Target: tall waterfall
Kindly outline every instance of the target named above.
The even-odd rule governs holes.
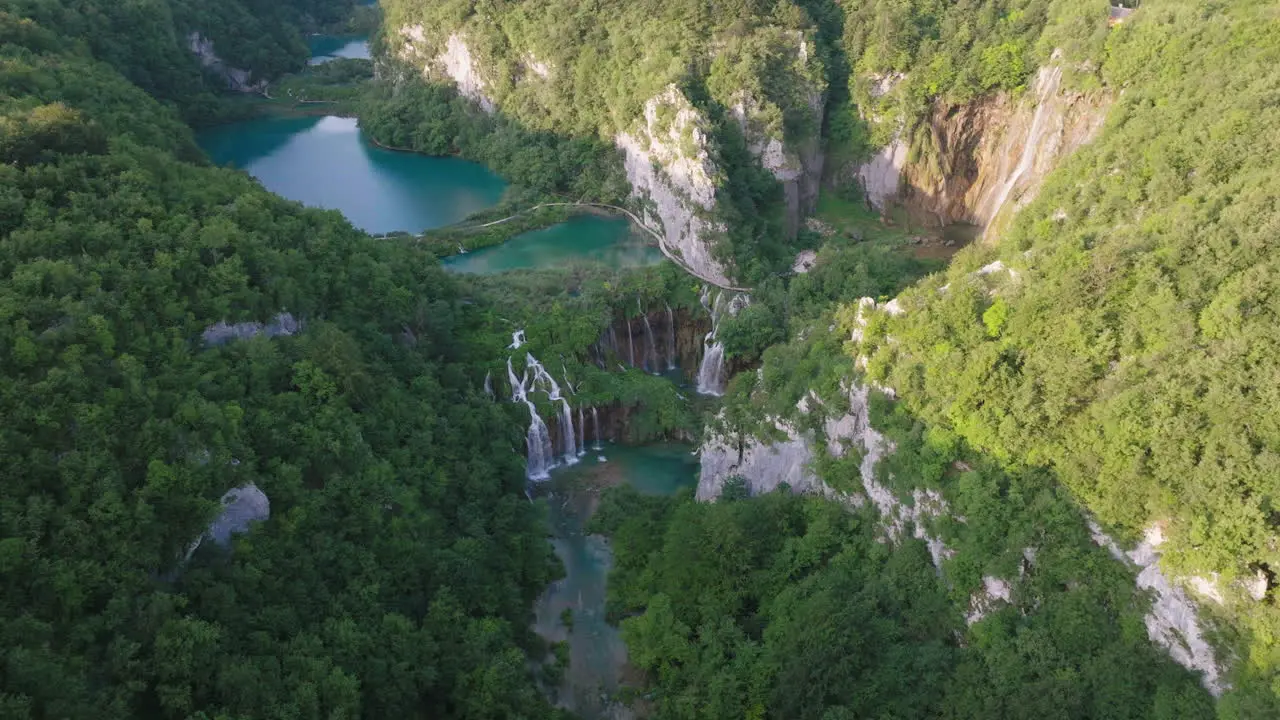
[[[560,432],[562,437],[563,451],[563,457],[566,464],[574,464],[578,462],[577,456],[576,437],[573,421],[573,413],[566,399],[561,397],[562,406],[560,416]]]
[[[647,314],[643,316],[647,348],[645,363],[646,369],[656,374],[660,372],[661,369],[656,348],[655,340]]]
[[[667,363],[667,370],[674,370],[676,367],[676,355],[675,332],[672,309],[669,304],[666,304],[667,332],[667,348],[668,352]]]
[[[528,397],[528,390],[532,388],[535,381],[530,380],[528,367],[521,379],[515,376],[510,358],[508,358],[507,368],[509,380],[512,388],[512,402],[524,402],[530,411],[531,419],[527,435],[527,460],[526,475],[531,480],[542,480],[549,477],[549,471],[554,463],[554,453],[548,428],[538,413],[535,405]]]
[[[1041,68],[1034,85],[1037,95],[1037,105],[1027,137],[1017,163],[1000,189],[991,202],[990,209],[985,212],[985,220],[992,223],[1014,189],[1026,173],[1032,169],[1046,130],[1051,122],[1046,120],[1051,105],[1050,100],[1058,92],[1063,72],[1060,66]]]
[[[631,367],[636,367],[635,359],[634,346],[633,331],[632,333],[631,319],[627,318],[629,349],[629,358]]]
[[[719,326],[725,314],[736,315],[749,301],[748,296],[735,293],[726,302],[723,291],[717,293],[714,303],[708,305],[709,291],[704,288],[702,303],[704,307],[708,307],[712,317],[712,329],[704,338],[704,352],[699,368],[696,390],[699,394],[721,396],[725,391],[726,371],[724,365],[724,345],[717,337]]]
[[[603,449],[602,440],[598,418],[598,413],[596,407],[592,406],[592,411],[594,430],[594,439],[595,441],[594,448],[597,452]]]
[[[582,406],[579,406],[578,411],[578,455],[582,456],[586,454],[585,432],[585,425]]]
[[[484,381],[484,390],[487,395],[491,398],[493,398],[495,394],[492,386],[492,382],[491,371],[487,372]]]

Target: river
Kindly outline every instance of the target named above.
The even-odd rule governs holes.
[[[618,629],[608,624],[605,617],[606,581],[612,557],[606,537],[585,534],[584,528],[598,505],[603,488],[626,483],[647,494],[671,495],[683,487],[695,485],[698,467],[692,446],[672,443],[636,447],[608,446],[602,453],[590,452],[583,463],[553,472],[551,481],[535,486],[536,494],[547,499],[555,550],[565,566],[566,577],[555,583],[537,600],[535,630],[550,642],[568,641],[569,663],[556,702],[586,720],[624,716],[627,712],[614,701],[618,689],[625,684],[626,648]],[[572,614],[572,628],[567,628],[561,619],[566,609]],[[598,461],[597,454],[607,457],[607,462]]]

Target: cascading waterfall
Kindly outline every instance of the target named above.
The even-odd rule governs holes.
[[[586,454],[585,432],[585,424],[582,406],[579,406],[578,411],[578,456],[582,456]]]
[[[672,309],[669,304],[666,304],[667,330],[667,348],[668,352],[667,363],[667,370],[674,370],[676,367],[676,355],[675,332]]]
[[[724,389],[724,348],[723,343],[714,339],[714,333],[709,333],[704,343],[704,354],[700,365],[696,391],[702,395],[719,396],[723,395]]]
[[[593,406],[592,409],[594,437],[595,441],[594,450],[599,451],[603,449],[602,440],[598,418],[597,408]]]
[[[1037,105],[1028,134],[1017,164],[1010,173],[1008,178],[994,198],[986,215],[986,222],[992,222],[1022,177],[1031,170],[1048,124],[1046,117],[1049,113],[1050,100],[1058,91],[1063,72],[1060,66],[1042,69],[1036,79]]]
[[[495,397],[494,391],[492,386],[492,382],[491,371],[487,372],[484,381],[484,390],[487,395],[491,398]]]
[[[515,376],[510,358],[508,358],[507,367],[509,380],[512,388],[512,402],[524,402],[530,411],[531,419],[527,435],[527,459],[526,476],[531,480],[542,480],[549,477],[549,472],[554,462],[554,453],[548,428],[538,413],[535,405],[528,397],[528,391],[532,386],[527,367],[522,379]]]
[[[567,465],[577,463],[577,457],[572,412],[567,401],[562,394],[560,386],[540,362],[529,353],[526,353],[526,367],[532,370],[533,376],[531,383],[531,389],[540,389],[547,393],[549,400],[561,402],[561,409],[559,414],[560,432],[562,437],[563,457]]]
[[[712,319],[712,329],[704,338],[704,354],[700,364],[696,389],[699,394],[718,396],[723,395],[725,387],[724,346],[717,338],[718,327],[725,314],[734,315],[748,302],[748,296],[735,294],[725,303],[723,292],[719,292],[710,308]],[[704,287],[703,304],[707,308],[706,298],[708,294]]]

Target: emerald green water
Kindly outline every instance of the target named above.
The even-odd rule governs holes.
[[[536,604],[535,631],[551,642],[568,641],[570,660],[557,702],[586,720],[613,716],[610,698],[618,690],[627,657],[625,645],[617,629],[608,624],[605,617],[606,581],[612,558],[606,537],[585,534],[584,528],[597,507],[602,489],[626,482],[646,494],[667,495],[696,484],[698,465],[691,445],[659,444],[641,447],[607,446],[604,451],[590,453],[577,465],[553,472],[551,480],[537,487],[537,493],[548,502],[555,551],[565,565],[566,577],[551,586]],[[566,608],[572,612],[572,631],[562,624],[561,615]],[[597,455],[607,457],[607,462],[598,461]]]
[[[603,217],[595,215],[579,215],[554,226],[521,234],[503,244],[449,257],[442,261],[445,267],[456,272],[488,274],[520,269],[555,267],[582,261],[602,263],[614,268],[634,267],[659,263],[664,259],[659,249],[647,243],[647,237],[633,231],[628,220],[621,217]]]
[[[371,145],[359,130],[355,118],[327,117],[269,118],[231,124],[199,133],[198,141],[216,164],[238,166],[260,180],[268,190],[310,206],[339,210],[356,226],[374,234],[398,231],[417,232],[458,222],[468,215],[496,204],[505,190],[505,182],[479,164],[455,158],[429,156],[385,150]]]
[[[308,63],[312,65],[318,65],[337,59],[371,59],[368,38],[364,36],[342,35],[313,35],[308,40],[312,56]]]

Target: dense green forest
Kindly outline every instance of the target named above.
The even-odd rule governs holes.
[[[990,504],[980,487],[973,488],[970,521],[982,529],[1024,533],[1051,529],[1070,541],[1042,549],[1015,607],[1004,608],[966,632],[960,604],[939,581],[924,544],[913,540],[897,548],[879,541],[875,510],[854,512],[838,503],[780,492],[749,500],[731,487],[715,504],[696,503],[690,498],[648,498],[626,487],[608,495],[593,523],[616,539],[617,556],[610,587],[610,611],[619,615],[632,662],[652,676],[657,718],[797,718],[916,717],[949,718],[1212,718],[1214,705],[1191,676],[1152,648],[1140,631],[1142,615],[1127,574],[1094,545],[1069,508],[1042,527],[1020,526],[1016,513]],[[1063,582],[1078,585],[1076,592],[1061,592]]]
[[[531,679],[527,660],[542,653],[526,626],[530,603],[555,572],[542,513],[524,497],[519,425],[481,392],[482,366],[504,339],[424,249],[367,238],[334,212],[311,211],[274,197],[242,173],[206,167],[176,112],[124,79],[142,67],[121,54],[104,61],[74,33],[4,11],[0,19],[0,327],[0,449],[5,478],[0,490],[0,717],[117,718],[554,717]],[[223,491],[251,481],[271,497],[272,520],[236,540],[230,552],[207,543],[187,563],[183,552],[218,512]],[[201,333],[213,323],[268,319],[286,309],[305,324],[300,335],[206,346]],[[93,6],[65,3],[41,6],[67,23]],[[99,36],[101,47],[149,48],[143,37]]]
[[[371,78],[368,63],[336,63],[284,82],[336,89],[370,135],[391,146],[482,161],[517,185],[497,214],[553,198],[624,203],[630,191],[614,139],[670,84],[701,114],[717,184],[718,257],[753,288],[751,302],[716,330],[738,374],[707,415],[670,381],[595,354],[609,327],[665,307],[707,330],[700,285],[671,265],[621,272],[585,265],[468,279],[445,273],[435,256],[456,239],[369,238],[332,211],[309,210],[270,194],[243,173],[209,166],[189,128],[245,112],[186,47],[196,31],[230,64],[271,82],[306,65],[306,33],[348,24],[355,0],[10,0],[0,11],[0,575],[0,718],[559,718],[546,696],[557,654],[529,628],[533,601],[561,571],[547,539],[546,504],[525,494],[525,410],[503,400],[508,356],[530,353],[556,368],[580,404],[626,411],[625,442],[722,433],[737,441],[779,438],[782,418],[824,449],[823,424],[847,411],[850,382],[874,383],[870,420],[894,445],[875,477],[907,504],[933,490],[951,510],[923,527],[951,550],[938,563],[919,536],[891,540],[863,493],[859,453],[817,456],[813,469],[844,502],[777,492],[753,499],[733,480],[717,503],[643,496],[623,486],[604,495],[591,530],[611,536],[609,607],[644,685],[633,705],[650,717],[1263,718],[1280,715],[1280,620],[1274,592],[1251,602],[1235,582],[1276,568],[1277,451],[1271,237],[1280,229],[1280,18],[1264,0],[1146,0],[1132,22],[1108,30],[1106,2],[1053,0],[758,0],[446,2],[384,0],[383,53],[412,25],[466,36],[499,112],[492,114],[384,54]],[[1101,135],[1059,169],[1002,234],[947,261],[910,253],[909,233],[862,212],[858,188],[830,171],[820,209],[857,214],[856,233],[783,232],[781,187],[757,158],[759,136],[823,146],[831,167],[858,160],[903,129],[928,153],[926,114],[1000,92],[1018,97],[1038,67],[1056,54],[1074,88],[1108,88],[1117,98]],[[1231,686],[1218,702],[1150,640],[1144,618],[1153,600],[1089,533],[1087,514],[1130,545],[1154,522],[1164,530],[1163,565],[1176,576],[1210,578],[1227,601],[1201,607]],[[222,492],[251,482],[271,499],[271,517],[223,547],[207,541],[187,552],[219,513]],[[217,322],[265,322],[285,311],[302,323],[300,333],[211,344],[203,333]],[[1008,598],[974,616],[972,602],[992,577],[1008,582]],[[902,314],[867,311],[861,297],[897,298]],[[816,250],[812,271],[787,272],[800,248]],[[547,211],[507,230],[561,220]],[[517,354],[507,347],[516,328],[527,336]]]

